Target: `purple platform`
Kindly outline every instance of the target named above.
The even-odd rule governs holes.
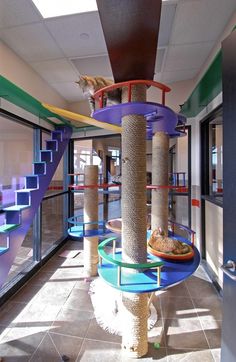
[[[185,133],[177,128],[176,127],[184,125],[186,121],[185,117],[176,113],[168,107],[158,103],[148,102],[129,102],[99,109],[94,112],[93,116],[96,120],[105,122],[117,125],[121,125],[122,121],[122,117],[133,114],[138,115],[143,115],[147,120],[147,139],[152,139],[153,134],[157,132],[163,132],[168,133],[171,138],[187,135]]]

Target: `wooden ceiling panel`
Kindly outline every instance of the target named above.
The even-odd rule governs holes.
[[[153,80],[155,71],[155,66],[158,38],[161,9],[161,0],[97,0],[98,9],[113,73],[115,82],[119,82],[137,79],[142,79]]]

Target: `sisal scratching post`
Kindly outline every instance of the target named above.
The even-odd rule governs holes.
[[[168,186],[168,165],[169,143],[169,135],[163,132],[157,132],[154,136],[152,140],[152,185],[159,185]],[[152,190],[152,201],[151,222],[151,226],[152,230],[158,229],[160,227],[168,236],[168,188],[164,188],[162,189],[156,189]]]
[[[97,249],[98,247],[98,236],[94,236],[92,237],[84,237],[84,265],[85,275],[89,277],[95,276],[97,275],[98,253]],[[85,188],[84,195],[84,223],[90,222],[94,222],[98,221],[98,188]],[[98,166],[93,165],[89,165],[85,167],[84,175],[85,179],[84,185],[98,185]],[[97,225],[91,225],[87,224],[89,225],[85,225],[85,230],[92,230],[97,229]]]
[[[121,208],[122,216],[122,252],[124,261],[131,263],[145,263],[147,259],[146,228],[146,121],[143,116],[129,115],[122,118],[122,204]],[[145,355],[148,349],[147,334],[148,302],[148,294],[123,293],[122,299],[123,305],[123,310],[122,345],[123,349],[129,357],[137,358]],[[146,102],[146,86],[139,85],[132,88],[132,101]],[[125,87],[122,94],[122,101],[127,103],[127,90]]]

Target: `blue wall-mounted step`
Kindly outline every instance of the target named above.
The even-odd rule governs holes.
[[[0,247],[0,287],[5,281],[19,249],[31,225],[36,212],[50,183],[60,161],[68,144],[72,133],[72,128],[65,126],[60,126],[55,130],[51,132],[51,140],[46,140],[46,150],[39,150],[39,162],[33,162],[33,174],[25,176],[25,189],[17,190],[15,192],[15,197],[16,205],[4,209],[5,213],[5,224],[0,226],[0,234],[3,234],[1,238],[7,238],[5,244]]]
[[[46,149],[48,150],[57,151],[58,149],[58,141],[56,140],[46,140]]]
[[[46,163],[44,162],[37,162],[33,163],[33,171],[34,175],[45,175],[46,173]]]
[[[3,209],[3,211],[19,211],[29,208],[29,205],[14,205]]]
[[[16,204],[19,205],[30,205],[31,203],[31,198],[30,191],[28,190],[17,190],[16,192],[15,190],[16,196]]]
[[[9,233],[9,232],[14,230],[19,227],[19,224],[7,224],[5,225],[6,224],[0,226],[0,233]]]
[[[6,212],[5,221],[6,219],[6,224],[20,224],[21,222],[21,210],[9,210]]]
[[[40,150],[40,160],[41,162],[45,162],[47,163],[52,162],[53,158],[52,160],[52,151],[50,150]]]
[[[5,247],[0,247],[0,255],[3,254],[9,250],[9,248]]]
[[[25,188],[28,189],[37,189],[39,184],[39,179],[38,175],[27,175],[29,176],[25,176]]]
[[[62,131],[52,131],[51,135],[51,139],[54,140],[62,141]]]

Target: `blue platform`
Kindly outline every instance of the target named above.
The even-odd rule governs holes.
[[[124,292],[137,293],[143,293],[152,292],[167,288],[183,281],[192,275],[198,267],[200,262],[200,255],[196,247],[194,247],[194,258],[188,261],[168,261],[152,255],[148,253],[148,260],[151,262],[155,262],[162,261],[164,264],[161,269],[161,273],[160,286],[157,282],[157,270],[151,269],[136,273],[122,267],[121,270],[120,282],[118,282],[119,266],[104,259],[102,259],[102,265],[98,265],[98,273],[109,285]],[[121,251],[117,251],[113,257],[116,262],[122,261],[122,255]],[[185,240],[186,244],[190,241]]]

